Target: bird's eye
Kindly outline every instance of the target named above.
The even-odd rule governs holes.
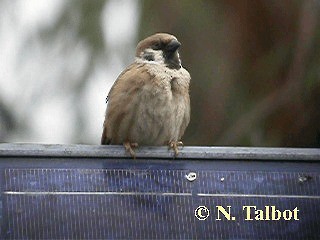
[[[161,48],[161,44],[158,42],[154,44],[153,47],[154,50],[160,50]]]

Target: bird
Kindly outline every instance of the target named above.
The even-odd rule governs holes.
[[[182,67],[178,50],[181,44],[174,35],[167,33],[156,33],[140,41],[137,46],[134,62],[121,72],[111,88],[106,98],[107,104],[103,126],[103,132],[101,138],[101,145],[124,145],[126,151],[135,159],[135,149],[139,146],[161,146],[168,145],[169,149],[173,149],[175,157],[179,152],[178,147],[183,146],[181,139],[190,121],[190,104],[189,87],[191,78],[189,73],[186,69]]]

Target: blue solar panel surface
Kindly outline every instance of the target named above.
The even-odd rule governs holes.
[[[312,159],[276,160],[274,156],[269,159],[238,159],[197,159],[143,158],[134,160],[125,157],[81,156],[72,156],[36,154],[19,153],[15,155],[2,152],[0,164],[1,208],[1,238],[6,239],[163,239],[315,239],[320,239],[320,162],[313,155]],[[199,206],[208,209],[197,211]],[[204,216],[205,220],[197,219]]]

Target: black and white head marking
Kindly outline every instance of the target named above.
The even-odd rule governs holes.
[[[160,64],[165,64],[165,60],[164,58],[163,51],[161,50],[155,50],[151,48],[146,48],[141,54],[140,58],[144,61],[151,63]]]

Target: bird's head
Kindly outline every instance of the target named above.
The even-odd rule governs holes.
[[[166,65],[168,68],[175,69],[181,69],[181,62],[179,56],[178,50],[181,44],[180,43],[175,36],[165,33],[157,33],[139,42],[136,49],[136,57],[143,60]]]

